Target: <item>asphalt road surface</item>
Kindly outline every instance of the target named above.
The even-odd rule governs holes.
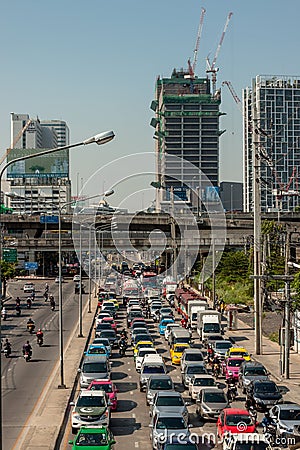
[[[51,311],[49,301],[45,302],[43,297],[45,282],[36,281],[36,296],[31,309],[26,309],[26,301],[28,294],[23,294],[23,281],[9,283],[9,293],[13,298],[5,304],[8,314],[7,320],[2,322],[2,339],[8,338],[12,345],[12,354],[10,358],[5,358],[2,352],[1,358],[2,364],[1,370],[3,405],[3,449],[8,450],[13,449],[16,441],[35,405],[59,357],[58,284],[50,283],[50,291],[54,296],[56,303],[56,311]],[[75,326],[78,326],[78,295],[74,296],[74,282],[70,281],[63,284],[63,320],[64,342],[66,342]],[[36,324],[36,330],[42,328],[44,335],[44,345],[40,348],[36,342],[36,337],[27,331],[26,325],[30,316]],[[33,347],[33,355],[31,361],[26,363],[22,354],[22,347],[28,339]],[[16,317],[15,310],[15,299],[18,295],[21,300],[22,312],[20,317]]]

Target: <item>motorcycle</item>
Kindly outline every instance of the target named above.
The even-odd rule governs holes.
[[[4,354],[6,358],[10,358],[9,357],[11,354],[11,348],[10,346],[6,346],[4,349]]]
[[[277,428],[275,424],[270,423],[269,425],[263,427],[263,432],[267,442],[272,445],[274,442],[277,436]]]
[[[31,358],[31,353],[29,352],[24,352],[24,358],[26,362],[29,362]]]
[[[28,323],[30,324],[27,324],[27,329],[30,333],[31,334],[32,334],[35,328],[35,326],[32,322],[32,324]]]
[[[217,380],[221,374],[220,364],[216,363],[214,363],[212,369],[213,375]]]
[[[31,309],[32,303],[31,299],[27,299],[27,309]]]
[[[250,415],[254,423],[258,422],[257,421],[257,412],[253,406],[250,406],[248,409]]]
[[[21,309],[19,305],[17,305],[15,309],[16,311],[16,315],[19,316],[21,315]]]
[[[2,311],[1,313],[1,317],[3,321],[6,321],[7,317],[7,312],[6,311]]]
[[[121,357],[125,356],[127,345],[125,343],[121,343],[123,344],[120,344],[119,350],[119,354]]]
[[[43,336],[37,336],[37,344],[40,346],[44,345],[43,344]]]
[[[231,402],[235,401],[238,396],[238,392],[237,387],[235,384],[229,384],[228,386],[227,393],[228,401]]]
[[[51,310],[54,311],[55,309],[55,302],[51,302]]]

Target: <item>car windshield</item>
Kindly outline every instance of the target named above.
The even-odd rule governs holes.
[[[230,367],[239,367],[242,363],[244,361],[240,360],[236,359],[236,361],[234,358],[233,360],[229,360],[227,364]]]
[[[91,390],[101,390],[107,393],[111,393],[113,392],[112,385],[110,384],[104,384],[96,383],[91,386]]]
[[[266,376],[267,374],[266,370],[262,367],[258,367],[256,368],[246,368],[244,374],[246,376],[252,376],[257,375],[262,376]]]
[[[169,396],[171,397],[161,396],[163,397],[158,397],[156,404],[158,406],[184,406],[184,404],[183,400],[181,396]]]
[[[143,371],[144,374],[152,374],[161,373],[165,373],[164,368],[163,366],[144,366]]]
[[[229,342],[218,342],[220,343],[216,343],[216,350],[221,349],[228,349],[232,347],[232,344]]]
[[[150,343],[141,342],[143,343],[138,343],[137,346],[137,348],[142,347],[147,348],[151,348],[153,347],[152,343],[148,342]]]
[[[75,442],[76,446],[90,447],[95,446],[99,447],[100,446],[106,445],[108,444],[107,435],[104,433],[80,433]]]
[[[275,383],[270,382],[268,383],[260,383],[255,386],[255,391],[259,393],[277,393],[278,391],[278,389]]]
[[[75,406],[80,407],[102,407],[106,406],[106,404],[104,396],[83,396],[78,398],[77,405]]]
[[[189,374],[197,374],[206,373],[206,370],[204,366],[200,365],[198,366],[187,366],[186,373]]]
[[[280,410],[280,416],[279,414],[280,419],[284,420],[288,420],[299,421],[300,419],[300,411],[299,409],[293,410],[295,409],[288,409],[290,410],[285,409],[281,409],[283,410]]]
[[[233,354],[231,355],[235,356],[246,357],[250,355],[246,352],[244,351],[235,351],[231,353]]]
[[[223,391],[222,393],[214,392],[205,392],[203,396],[203,400],[206,402],[211,403],[226,403],[226,401]]]
[[[186,427],[186,425],[183,418],[181,417],[164,417],[159,419],[158,419],[156,427],[158,429],[185,429]]]
[[[93,347],[88,350],[89,355],[90,354],[106,354],[106,350],[105,347]]]
[[[202,353],[192,353],[190,354],[186,354],[185,359],[185,361],[203,361],[203,357]]]
[[[194,381],[194,386],[215,386],[215,382],[213,378],[203,378],[205,379],[200,378],[196,378]]]
[[[104,336],[102,337],[111,338],[116,338],[116,335],[114,331],[113,330],[109,331],[111,330],[105,330],[101,331],[101,337]]]
[[[83,368],[83,372],[86,373],[106,373],[107,371],[107,364],[103,362],[87,362],[89,363],[84,363]]]
[[[231,426],[236,426],[240,423],[242,423],[246,425],[252,425],[252,420],[250,416],[243,414],[230,414],[226,416],[226,425]]]
[[[270,448],[268,444],[264,442],[252,442],[254,443],[247,442],[244,443],[236,443],[235,450],[266,450]]]
[[[149,385],[149,389],[158,390],[169,390],[173,388],[173,385],[171,380],[167,380],[153,379],[155,380],[151,380]]]

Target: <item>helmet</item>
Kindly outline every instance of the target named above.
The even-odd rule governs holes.
[[[41,332],[41,329],[39,327],[38,332]]]

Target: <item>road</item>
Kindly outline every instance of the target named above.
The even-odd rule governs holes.
[[[111,358],[112,364],[112,379],[115,383],[119,391],[118,398],[118,408],[116,412],[112,412],[111,428],[116,440],[116,450],[140,449],[147,450],[153,450],[150,439],[149,426],[150,421],[149,412],[149,408],[146,404],[145,393],[139,391],[139,374],[136,372],[131,348],[129,348],[123,358],[119,357],[118,353],[115,349]],[[155,339],[155,344],[158,352],[162,354],[166,360],[168,371],[174,381],[176,390],[182,393],[184,400],[188,403],[189,417],[190,422],[193,426],[190,432],[200,437],[198,442],[203,443],[200,448],[204,450],[213,448],[218,449],[223,448],[217,444],[216,431],[216,421],[200,421],[195,411],[197,407],[192,403],[187,390],[184,390],[181,380],[180,368],[171,365],[169,355],[169,348],[164,338],[158,334],[158,326],[151,320],[147,320],[152,334]],[[68,441],[75,438],[71,433],[70,417],[60,449],[62,450],[71,449]],[[117,322],[119,331],[126,324],[125,317],[125,310],[121,309]],[[244,398],[241,394],[237,401],[232,404],[235,407],[244,408]],[[201,347],[199,339],[194,332],[194,346]],[[207,435],[212,436],[210,444],[207,441]],[[80,393],[78,385],[76,394]],[[218,381],[222,383],[224,379]],[[261,414],[258,419],[262,419]]]
[[[2,370],[3,422],[3,449],[8,450],[16,449],[15,444],[17,439],[32,411],[59,358],[59,337],[58,306],[55,311],[51,311],[49,303],[44,301],[43,296],[45,282],[36,282],[36,297],[31,310],[26,308],[26,299],[28,295],[24,294],[22,290],[25,281],[17,281],[9,284],[9,292],[13,299],[5,304],[9,314],[7,321],[2,322],[2,338],[8,338],[12,345],[12,357],[7,359],[2,353]],[[70,281],[63,284],[63,320],[64,342],[67,341],[74,328],[78,323],[78,296],[74,296],[74,283]],[[36,343],[35,335],[30,335],[26,328],[27,321],[30,316],[36,324],[36,331],[40,326],[44,332],[44,345],[40,348]],[[22,347],[28,338],[33,348],[33,356],[30,362],[26,363],[22,355]],[[18,295],[21,299],[22,311],[21,317],[16,317],[14,309],[15,299]],[[54,282],[50,286],[50,290],[58,304],[58,286]]]

